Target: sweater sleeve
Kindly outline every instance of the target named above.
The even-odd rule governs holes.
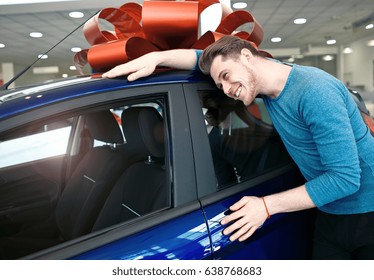
[[[196,62],[195,66],[193,70],[195,71],[199,71],[200,70],[199,67],[199,60],[201,55],[203,51],[201,50],[196,49],[195,51],[196,55]]]
[[[357,191],[360,185],[360,167],[356,143],[352,128],[350,121],[350,114],[355,110],[349,100],[350,96],[346,93],[346,88],[338,82],[333,82],[329,81],[325,83],[320,83],[310,90],[308,95],[302,99],[301,110],[301,114],[310,130],[316,145],[319,154],[323,172],[317,177],[306,183],[306,190],[317,207],[320,207],[331,202],[345,197]]]

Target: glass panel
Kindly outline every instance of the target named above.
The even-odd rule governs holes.
[[[278,135],[273,127],[269,116],[262,99],[258,98],[251,105],[247,107],[240,101],[229,98],[220,91],[205,91],[200,93],[200,98],[203,112],[206,122],[207,130],[212,152],[218,187],[221,188],[238,183],[261,174],[290,162],[290,159]]]
[[[42,125],[32,130],[34,132],[27,135],[22,134],[22,136],[0,142],[0,168],[20,164],[61,155],[66,153],[71,130],[71,121],[65,121],[63,122],[58,122],[46,125]]]

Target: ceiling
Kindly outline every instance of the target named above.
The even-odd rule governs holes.
[[[326,38],[332,38],[337,41],[337,45],[346,45],[362,38],[374,39],[374,29],[365,30],[365,25],[357,28],[353,27],[359,21],[365,22],[366,18],[371,18],[372,24],[374,19],[374,0],[244,0],[249,6],[245,9],[251,12],[264,29],[264,39],[260,47],[265,50],[284,49],[286,54],[289,49],[295,49],[304,50],[307,46],[320,47],[326,47]],[[89,46],[84,37],[80,25],[86,20],[104,7],[119,7],[127,1],[123,0],[112,1],[98,0],[88,0],[84,1],[77,1],[54,3],[0,6],[0,43],[5,44],[5,48],[0,48],[0,63],[7,62],[12,62],[18,67],[29,65],[41,54],[45,52],[75,29],[76,32],[49,53],[49,58],[43,61],[43,66],[50,65],[59,65],[62,73],[69,72],[68,68],[72,63],[72,58],[74,54],[70,51],[71,47],[89,48]],[[69,11],[82,10],[86,16],[81,19],[73,19],[68,16]],[[303,25],[294,25],[293,20],[298,17],[303,17],[307,19],[307,23]],[[38,31],[45,35],[41,38],[37,39],[29,36],[31,31]],[[278,43],[273,43],[269,40],[274,36],[281,37],[282,41]],[[143,2],[140,0],[131,0],[131,2]],[[233,4],[237,0],[232,0]]]

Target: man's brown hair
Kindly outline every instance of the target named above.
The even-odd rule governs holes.
[[[210,45],[205,49],[200,57],[199,62],[199,67],[201,71],[205,74],[209,74],[212,63],[215,57],[221,55],[224,59],[229,57],[234,59],[240,56],[242,48],[249,49],[254,56],[264,56],[254,47],[252,42],[248,41],[232,35],[226,35]]]

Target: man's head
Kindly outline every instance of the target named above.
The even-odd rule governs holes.
[[[242,49],[247,49],[251,52],[253,56],[262,56],[262,54],[254,47],[252,43],[246,40],[241,39],[235,36],[230,35],[226,35],[217,41],[206,48],[203,52],[199,60],[199,67],[201,71],[205,74],[210,74],[211,67],[214,59],[218,56],[221,55],[223,59],[230,58],[234,59],[238,58],[241,53]]]
[[[210,75],[218,88],[223,90],[224,93],[231,98],[242,101],[245,105],[249,105],[260,92],[259,84],[261,81],[257,69],[259,58],[263,59],[262,56],[250,42],[234,36],[229,35],[222,38],[205,49],[200,58],[199,62],[199,66],[202,72]]]

